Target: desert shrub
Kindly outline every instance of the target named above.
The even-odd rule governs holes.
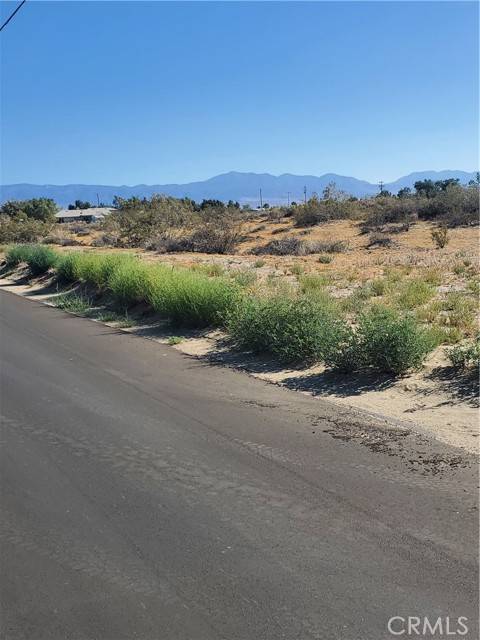
[[[52,224],[31,218],[25,217],[12,217],[5,215],[0,215],[0,243],[33,243],[38,241],[49,234]]]
[[[444,248],[449,242],[448,229],[444,226],[440,226],[431,231],[431,237],[433,242],[438,249]]]
[[[331,255],[320,255],[318,259],[318,262],[322,264],[329,264],[332,262],[333,258]]]
[[[368,241],[367,248],[371,248],[375,247],[380,248],[391,248],[394,244],[393,239],[389,236],[379,232],[375,232],[370,234]]]
[[[92,240],[91,245],[95,247],[113,247],[117,246],[118,242],[118,236],[114,233],[110,233],[104,232]]]
[[[371,199],[363,203],[366,214],[366,218],[362,223],[361,228],[363,232],[379,232],[387,225],[396,224],[401,226],[389,230],[395,232],[408,230],[409,226],[416,218],[416,202],[414,198],[398,198],[385,196]]]
[[[337,253],[346,251],[349,245],[343,241],[332,241],[328,242],[312,241],[305,240],[298,237],[290,235],[279,239],[274,239],[265,245],[256,248],[251,252],[255,254],[280,255],[290,255],[303,256],[316,253]]]
[[[225,220],[219,221],[217,220],[206,223],[196,230],[190,237],[190,241],[193,247],[193,250],[197,252],[222,254],[233,253],[240,239],[240,227]]]
[[[336,194],[325,194],[327,197],[320,199],[315,195],[304,204],[293,207],[291,211],[294,218],[296,226],[310,226],[334,220],[351,218],[355,211],[355,206],[353,202],[343,194],[339,192]]]
[[[366,355],[361,336],[350,327],[345,327],[340,338],[335,344],[333,348],[326,354],[325,361],[326,366],[336,371],[343,373],[350,373],[363,368],[366,363]]]
[[[396,303],[400,308],[410,310],[427,303],[435,294],[435,288],[427,282],[421,279],[414,279],[410,280],[407,280],[400,284],[396,298]]]
[[[358,330],[361,347],[363,351],[366,364],[378,370],[401,375],[410,369],[420,367],[428,353],[435,347],[435,343],[430,332],[419,325],[413,317],[402,315],[392,309],[376,305],[360,317]]]
[[[254,248],[251,252],[255,254],[284,255],[306,255],[305,241],[295,236],[288,236],[281,239],[274,239],[263,246]]]
[[[464,187],[459,184],[452,184],[444,185],[444,188],[439,188],[429,197],[420,199],[418,203],[418,211],[420,219],[431,220],[436,220],[446,226],[451,227],[466,225],[478,224],[479,218],[479,185],[475,184]]]
[[[33,245],[28,252],[26,259],[30,271],[34,276],[43,274],[55,266],[58,260],[58,255],[54,250],[47,246],[37,245]]]
[[[464,368],[474,367],[478,368],[480,365],[480,334],[478,334],[474,340],[455,347],[447,351],[447,354],[453,366],[460,369],[466,369]]]
[[[271,353],[281,361],[310,363],[323,361],[341,338],[345,329],[344,321],[329,309],[308,298],[291,298],[274,296],[270,298],[260,298],[250,297],[243,300],[228,316],[227,328],[235,343],[239,346],[258,353],[262,352]]]
[[[338,240],[332,241],[309,241],[308,246],[309,249],[308,253],[325,253],[329,254],[338,253],[345,253],[348,249],[348,244],[346,241]]]
[[[42,241],[43,244],[50,244],[62,246],[77,246],[81,243],[73,237],[61,234],[53,233],[49,233]]]
[[[169,231],[161,233],[150,240],[145,245],[147,249],[156,251],[159,253],[169,253],[178,252],[193,251],[194,247],[193,243],[188,235],[184,235],[174,234]]]
[[[151,270],[151,276],[149,281],[147,298],[149,303],[156,312],[177,324],[194,327],[219,326],[223,324],[227,314],[240,297],[240,290],[233,281],[218,277],[209,277],[201,273],[185,269],[170,269],[160,266]]]

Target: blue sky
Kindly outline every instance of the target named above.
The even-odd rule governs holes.
[[[231,170],[279,173],[316,174],[334,172],[374,181],[389,181],[414,170],[441,169],[475,170],[478,165],[478,4],[458,2],[308,2],[244,2],[35,2],[30,0],[1,34],[2,60],[2,183],[25,182],[64,184],[70,182],[120,184],[183,182],[205,178]],[[17,4],[2,1],[1,16],[5,17]]]

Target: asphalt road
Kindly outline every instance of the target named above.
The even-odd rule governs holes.
[[[242,373],[193,360],[172,349],[4,292],[0,293],[1,321],[1,637],[6,640],[199,640],[270,639],[375,640],[394,637],[386,628],[390,617],[450,618],[450,631],[455,630],[457,617],[468,617],[469,634],[458,637],[477,638],[477,546],[476,475],[473,466],[433,474],[382,448],[377,450],[332,435],[332,424],[337,430],[359,422],[325,402],[257,381]]]

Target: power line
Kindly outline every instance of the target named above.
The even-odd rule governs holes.
[[[0,28],[0,32],[3,30],[16,14],[24,4],[25,4],[26,0],[22,0],[22,1],[11,14],[6,21],[2,24]]]

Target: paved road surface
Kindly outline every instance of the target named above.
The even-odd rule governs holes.
[[[147,640],[376,639],[390,638],[386,624],[391,616],[451,617],[468,616],[469,638],[476,638],[476,548],[475,473],[472,467],[434,476],[413,471],[406,460],[337,438],[324,431],[346,421],[328,403],[257,381],[239,372],[203,364],[171,349],[3,292],[0,297],[2,421],[1,494],[1,637],[5,640]]]

